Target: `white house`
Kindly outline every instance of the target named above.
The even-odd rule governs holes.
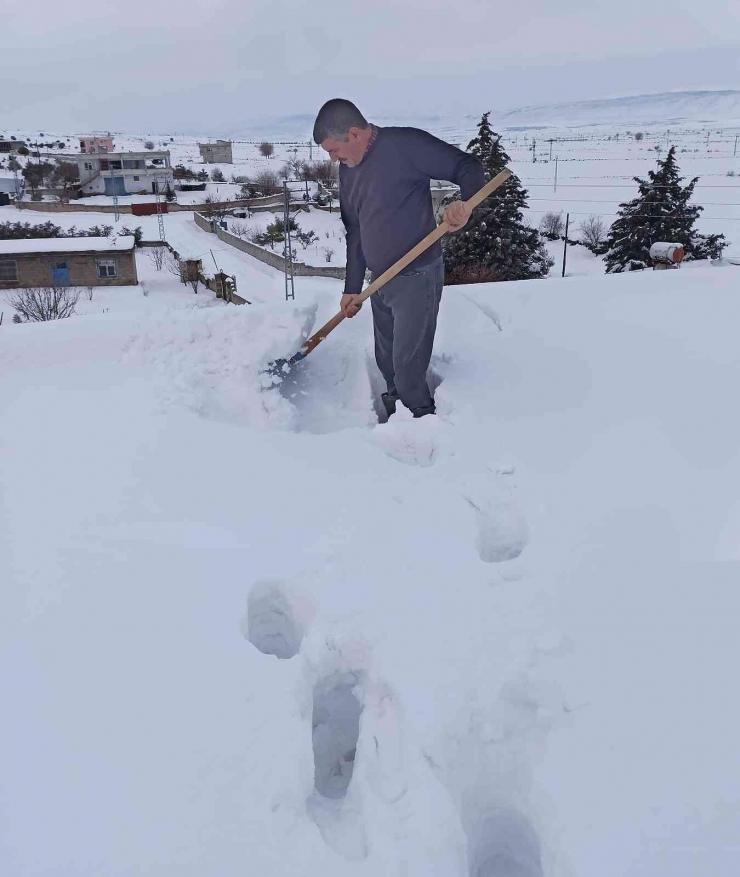
[[[159,185],[160,191],[173,184],[173,173],[170,162],[169,150],[157,151],[148,150],[144,152],[122,152],[99,154],[85,154],[74,157],[79,169],[80,179],[79,189],[83,195],[108,194],[127,194],[154,193]]]

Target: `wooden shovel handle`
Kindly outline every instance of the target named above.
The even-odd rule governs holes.
[[[444,221],[364,289],[357,297],[356,302],[362,303],[381,288],[451,229]],[[340,311],[308,339],[294,359],[302,359],[307,355],[337,327],[345,318],[344,314]],[[494,177],[464,203],[470,212],[491,194],[512,175],[512,171],[506,168]]]

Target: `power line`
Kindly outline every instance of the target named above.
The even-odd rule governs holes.
[[[630,214],[631,218],[641,219],[643,218],[647,219],[658,218],[662,219],[689,215],[682,213],[669,212],[660,214]],[[722,217],[702,216],[697,218],[702,221],[707,220],[722,222],[731,221],[740,221],[740,217]],[[567,211],[572,215],[585,215],[589,216],[594,214],[594,211],[571,211]],[[604,216],[622,216],[625,214],[606,212],[600,212],[599,215]],[[557,205],[563,202],[549,202]]]
[[[555,201],[558,203],[586,203],[601,204],[622,203],[617,201],[602,199],[557,199],[529,198],[530,201]],[[740,202],[703,202],[709,206],[725,206],[740,207]],[[671,204],[671,201],[650,201],[651,204]],[[705,206],[696,204],[695,206]]]
[[[558,187],[587,188],[619,188],[634,187],[634,183],[614,184],[605,184],[601,185],[595,184],[565,184],[558,182]],[[737,188],[740,192],[740,185],[729,184],[725,185],[703,184],[698,182],[695,188],[718,188],[722,189]],[[537,187],[551,187],[553,183],[534,183],[525,181],[520,178],[520,182],[524,185],[530,188]],[[663,188],[671,188],[671,185],[663,184],[652,184],[646,188],[652,190]]]

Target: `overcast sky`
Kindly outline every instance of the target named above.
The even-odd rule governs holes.
[[[233,134],[269,117],[314,113],[325,99],[339,95],[355,100],[369,117],[386,115],[417,116],[437,113],[455,117],[525,105],[695,88],[740,88],[740,3],[736,0],[706,0],[689,3],[672,0],[623,0],[608,4],[570,0],[500,3],[490,0],[350,0],[338,4],[317,0],[119,0],[36,0],[16,2],[3,11],[3,47],[0,53],[0,130],[35,128],[69,132],[100,130]]]

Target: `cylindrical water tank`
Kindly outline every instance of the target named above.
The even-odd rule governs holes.
[[[685,254],[682,244],[663,242],[655,242],[650,249],[650,257],[653,261],[672,264],[680,263],[683,259]]]

